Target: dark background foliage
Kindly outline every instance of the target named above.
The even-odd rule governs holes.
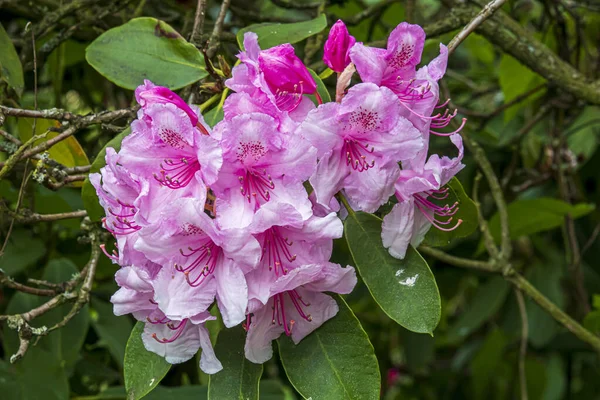
[[[597,244],[600,220],[594,206],[600,199],[600,154],[597,150],[600,131],[600,6],[592,0],[509,0],[498,13],[465,40],[452,55],[441,91],[469,122],[464,132],[484,149],[507,202],[513,252],[502,268],[490,272],[460,267],[441,254],[422,249],[439,285],[442,302],[441,320],[433,335],[412,333],[391,320],[377,305],[362,282],[346,299],[372,341],[382,374],[382,399],[502,399],[523,398],[519,377],[525,377],[528,399],[594,399],[600,392],[598,350],[581,340],[526,295],[520,296],[510,271],[517,271],[558,307],[585,326],[595,336],[600,330],[600,248]],[[165,21],[188,40],[195,23],[196,1],[120,0],[28,1],[0,0],[0,21],[16,49],[25,74],[21,85],[5,64],[0,72],[0,99],[3,106],[25,109],[61,108],[78,115],[131,108],[133,92],[109,82],[86,61],[85,48],[102,33],[142,15]],[[87,167],[108,141],[126,127],[129,110],[93,125],[81,123],[75,135],[51,148],[48,156],[69,169],[64,173],[26,161],[18,163],[0,181],[1,206],[0,315],[24,314],[49,298],[21,292],[14,281],[55,293],[73,293],[63,282],[74,282],[90,258],[90,232],[100,236],[95,225],[76,213],[73,218],[45,221],[38,216],[75,212],[84,208],[80,193]],[[114,317],[109,299],[116,289],[113,277],[117,267],[102,255],[98,262],[88,304],[62,328],[31,342],[25,357],[13,364],[9,361],[20,345],[14,327],[4,321],[0,329],[0,391],[2,399],[125,399],[123,369],[126,344],[135,322],[129,317]],[[294,22],[311,20],[324,11],[329,26],[338,18],[344,19],[357,40],[382,47],[389,32],[402,20],[423,25],[429,35],[423,58],[426,62],[437,54],[439,42],[448,43],[485,4],[447,0],[334,0],[328,1],[232,0],[221,28],[209,42],[222,3],[210,0],[204,3],[207,17],[192,41],[223,71],[235,63],[237,31],[251,24],[266,22]],[[197,358],[172,368],[147,399],[205,398],[208,377],[199,371]],[[276,356],[264,366],[261,399],[300,398],[290,384]],[[212,75],[196,83],[186,82],[178,93],[195,104],[221,99],[222,79]],[[481,233],[476,232],[443,248],[446,253],[472,260],[487,259]],[[327,29],[294,45],[299,56],[319,74],[325,67],[320,60]],[[501,226],[489,184],[482,179],[478,192],[479,207],[499,243]],[[33,120],[0,113],[0,129],[24,142],[33,136]],[[457,176],[468,194],[472,194],[477,171],[472,148],[465,155],[466,169]],[[51,326],[64,318],[72,307],[67,303],[34,320],[32,327]],[[334,261],[353,265],[345,239],[336,242]],[[0,142],[2,166],[18,146],[4,135]],[[37,119],[35,134],[61,126],[55,120]],[[443,153],[453,152],[445,138],[436,138],[432,148]],[[332,93],[335,78],[323,79]],[[132,58],[132,54],[122,53],[113,57]],[[45,280],[45,287],[28,280]]]

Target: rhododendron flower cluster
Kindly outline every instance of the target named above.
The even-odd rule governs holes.
[[[115,277],[120,288],[112,297],[115,315],[131,314],[145,325],[143,340],[146,348],[174,364],[188,360],[202,347],[201,369],[211,374],[223,368],[212,349],[206,322],[215,318],[212,307],[215,303],[227,329],[242,323],[247,333],[246,358],[260,364],[272,357],[271,342],[284,333],[297,343],[338,312],[337,302],[325,292],[348,294],[356,284],[355,268],[330,262],[334,240],[343,236],[340,206],[335,195],[345,196],[353,209],[373,213],[390,200],[397,202],[384,218],[381,241],[393,256],[403,258],[409,244],[418,245],[430,227],[449,231],[461,223],[453,220],[458,204],[440,205],[448,195],[447,183],[462,167],[463,145],[458,133],[441,133],[456,114],[441,110],[438,82],[445,72],[448,50],[441,44],[439,57],[417,70],[426,36],[420,26],[401,23],[390,35],[387,49],[371,48],[355,41],[341,21],[336,22],[324,47],[324,62],[344,80],[336,96],[339,101],[323,103],[314,78],[288,44],[261,50],[255,33],[246,33],[240,61],[225,84],[234,92],[224,101],[224,119],[211,129],[195,106],[188,105],[172,91],[147,81],[134,92],[141,109],[119,151],[107,148],[105,168],[89,177],[106,212],[104,227],[116,237],[116,250],[108,256],[121,267]],[[448,136],[459,152],[454,158],[434,154],[427,158],[430,134]],[[361,82],[347,89],[355,70]]]

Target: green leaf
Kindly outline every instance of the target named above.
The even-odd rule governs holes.
[[[223,107],[219,106],[217,106],[212,109],[204,114],[204,118],[206,123],[210,126],[213,127],[224,118],[224,112]]]
[[[46,248],[44,242],[37,238],[32,237],[32,232],[28,230],[15,229],[11,234],[4,253],[0,258],[0,267],[8,276],[13,276],[21,272],[31,265],[42,258],[46,252]]]
[[[310,398],[314,400],[327,399],[379,399],[380,389],[380,374],[373,347],[358,320],[343,299],[337,295],[337,302],[339,306],[338,314],[306,337],[297,346],[286,335],[278,339],[279,352],[282,364],[291,383],[304,398]]]
[[[100,345],[106,346],[113,358],[119,365],[122,369],[125,355],[126,344],[133,328],[133,324],[128,316],[114,316],[112,304],[95,298],[91,301],[92,314],[91,322],[94,329],[100,339]]]
[[[88,177],[84,182],[81,195],[84,207],[87,211],[91,221],[99,221],[105,216],[105,212],[103,208],[99,203],[95,188],[92,185]],[[111,147],[118,151],[120,150],[122,140],[131,132],[129,127],[108,142],[99,153],[91,165],[90,174],[99,172],[101,168],[105,166],[106,162],[105,161],[106,149]]]
[[[82,166],[89,165],[89,161],[84,151],[78,141],[73,135],[59,142],[51,147],[48,151],[50,158],[67,167]],[[48,132],[44,138],[35,141],[33,145],[38,145],[47,141],[59,135],[59,132],[49,131],[49,129],[60,127],[60,125],[57,121],[48,119],[37,119],[35,126],[35,134],[38,135]],[[34,119],[30,118],[18,118],[19,138],[24,142],[30,139],[33,135],[33,131]]]
[[[453,204],[458,201],[458,211],[453,217],[454,221],[462,220],[462,223],[454,230],[445,232],[432,227],[426,235],[423,243],[430,246],[443,246],[447,245],[454,239],[466,237],[472,234],[478,227],[478,222],[477,209],[474,203],[465,192],[463,186],[457,178],[453,177],[447,185],[449,192],[449,197],[440,202],[430,198],[431,201],[442,204]]]
[[[538,198],[536,199],[526,199],[514,201],[508,205],[508,212],[510,232],[511,239],[515,239],[521,236],[526,236],[556,228],[562,225],[564,221],[564,217],[568,215],[575,219],[588,214],[594,210],[595,205],[587,203],[581,203],[574,205],[569,204],[563,201],[552,198]],[[496,212],[490,220],[489,225],[492,235],[498,244],[500,240],[500,227],[499,216]]]
[[[273,379],[261,379],[259,386],[260,400],[295,400],[296,398],[291,388],[282,384],[280,381]]]
[[[502,359],[505,345],[507,344],[507,340],[501,330],[495,330],[490,333],[470,364],[473,377],[471,381],[472,383],[474,399],[483,399],[486,392],[486,389],[493,379],[494,372],[500,363]]]
[[[19,57],[9,36],[1,24],[0,25],[0,79],[4,80],[8,85],[14,89],[18,96],[21,96],[24,88],[24,80],[22,66]]]
[[[597,119],[600,112],[600,107],[594,106],[587,106],[575,121],[569,127],[566,134],[568,135],[567,141],[569,149],[577,156],[581,157],[584,160],[579,165],[591,158],[597,149],[600,135],[600,121]]]
[[[141,337],[144,327],[143,322],[137,322],[133,330],[127,343],[124,362],[124,377],[128,400],[136,400],[142,398],[156,387],[172,366],[164,358],[154,353],[150,352],[145,348]]]
[[[308,69],[308,70],[314,79],[316,83],[317,87],[317,91],[323,103],[331,102],[331,98],[326,86],[325,85],[322,80],[316,72],[311,69]],[[318,106],[318,102],[316,98],[316,96],[312,95],[310,96],[314,103]]]
[[[466,309],[448,331],[446,340],[451,343],[458,342],[463,339],[483,325],[489,318],[497,312],[504,303],[509,292],[510,285],[503,277],[499,276],[491,278],[484,284],[480,286],[470,300]]]
[[[345,236],[356,267],[374,299],[388,316],[405,328],[411,331],[421,333],[432,333],[440,320],[441,312],[441,302],[439,292],[434,277],[425,261],[413,247],[409,247],[405,258],[401,260],[392,257],[382,244],[381,233],[382,220],[373,215],[359,212],[349,215],[345,222]]]
[[[213,400],[228,399],[250,400],[259,399],[259,381],[263,371],[263,364],[256,364],[252,363],[245,358],[244,347],[246,336],[244,331],[241,325],[230,329],[224,329],[219,332],[215,348],[215,352],[217,357],[223,365],[223,370],[211,376],[209,380],[208,398]]]
[[[561,286],[562,274],[562,264],[557,260],[541,263],[528,270],[526,277],[530,282],[534,286],[545,296],[557,306],[562,309],[565,304],[563,293]],[[529,330],[528,340],[536,347],[543,347],[550,343],[560,329],[558,324],[555,319],[530,298],[526,298],[526,308]]]
[[[144,400],[203,400],[207,399],[208,386],[190,385],[189,386],[173,387],[158,386],[150,393],[144,397]],[[94,400],[126,400],[126,391],[124,386],[114,386],[104,390],[96,396],[85,399]]]
[[[132,19],[125,24],[107,31],[90,44],[86,50],[86,59],[90,65],[109,80],[121,87],[132,90],[143,83],[143,79],[148,79],[157,85],[165,86],[171,89],[176,89],[189,85],[207,76],[203,57],[196,47],[184,39],[168,24],[153,18],[144,17]]]
[[[544,82],[544,79],[523,65],[513,57],[507,54],[503,54],[500,64],[498,68],[499,74],[499,80],[500,86],[504,95],[504,102],[505,104],[510,102],[520,95],[523,94],[534,87]],[[540,96],[543,91],[539,91],[536,95],[530,97],[522,103],[512,106],[504,111],[504,121],[509,122],[517,115],[519,108],[530,102],[535,98]]]
[[[261,49],[265,49],[285,43],[296,43],[320,32],[327,27],[326,15],[322,14],[314,19],[306,21],[294,23],[264,23],[251,25],[238,31],[237,35],[237,39],[240,49],[244,49],[243,42],[245,32],[255,32],[258,36],[258,41]]]

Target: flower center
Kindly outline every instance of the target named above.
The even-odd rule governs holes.
[[[286,268],[286,264],[290,263],[296,260],[296,255],[291,255],[290,248],[294,244],[282,236],[277,227],[273,227],[264,233],[264,239],[262,249],[263,253],[261,259],[264,264],[262,265],[267,265],[270,271],[274,270],[276,276],[279,277],[281,272],[282,275],[286,275],[290,268]]]
[[[363,107],[359,107],[359,109],[355,111],[350,115],[349,122],[354,128],[358,128],[363,131],[372,131],[378,128],[380,123],[380,119],[377,112],[365,109]]]
[[[190,146],[183,138],[180,134],[172,129],[168,128],[164,128],[160,130],[159,135],[160,139],[166,144],[176,149],[184,149]]]
[[[389,66],[395,69],[400,69],[406,67],[413,56],[415,48],[415,44],[406,43],[402,43],[400,47],[396,51],[388,60]]]

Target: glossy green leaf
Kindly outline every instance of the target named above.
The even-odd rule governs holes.
[[[112,304],[93,297],[91,303],[92,313],[91,323],[100,340],[99,345],[106,347],[114,359],[122,369],[124,360],[126,345],[134,325],[129,316],[118,316],[114,315]]]
[[[510,284],[501,276],[491,278],[484,284],[479,287],[467,304],[467,308],[450,328],[447,334],[446,340],[451,343],[457,342],[463,339],[476,330],[500,309],[507,297],[510,289]]]
[[[246,32],[255,32],[258,36],[258,41],[261,48],[265,49],[285,43],[296,43],[320,32],[327,27],[327,21],[325,15],[321,14],[316,18],[311,20],[294,23],[264,23],[252,25],[239,30],[236,36],[240,49],[243,49],[243,37]]]
[[[569,148],[574,154],[582,159],[579,165],[591,158],[596,151],[600,140],[600,120],[597,119],[600,112],[600,107],[596,106],[586,106],[579,116],[567,129],[566,135],[568,135],[567,142]]]
[[[145,348],[141,337],[144,327],[143,322],[137,322],[133,330],[127,343],[124,362],[124,377],[128,400],[136,400],[142,398],[156,387],[172,366],[164,358],[154,353],[150,352]]]
[[[99,202],[95,189],[87,177],[84,183],[81,194],[84,207],[87,210],[89,218],[93,221],[99,221],[105,216],[105,212]],[[120,150],[121,143],[125,136],[127,136],[130,132],[130,128],[128,128],[116,136],[106,144],[96,157],[91,166],[90,173],[95,173],[99,172],[101,168],[105,166],[106,162],[105,163],[106,148],[113,147],[116,151]]]
[[[575,219],[588,214],[593,211],[595,207],[593,204],[583,203],[572,205],[560,200],[552,198],[538,198],[536,199],[526,199],[514,201],[508,205],[508,210],[510,233],[510,237],[513,239],[523,236],[531,235],[536,233],[553,229],[562,225],[564,221],[564,217],[568,215]],[[492,234],[497,243],[499,243],[500,237],[500,229],[499,216],[496,212],[491,218],[489,224]]]
[[[50,158],[67,167],[81,166],[85,166],[90,164],[86,154],[76,138],[71,136],[54,145],[47,150]],[[35,134],[38,135],[48,132],[45,137],[34,142],[34,145],[38,145],[51,139],[57,136],[60,132],[49,131],[50,128],[57,128],[61,126],[57,121],[46,119],[37,119],[35,126]],[[30,118],[18,118],[19,138],[24,142],[30,139],[33,135],[33,131],[34,119]]]
[[[208,398],[207,396],[208,386],[192,385],[188,386],[174,387],[158,386],[144,397],[144,400],[204,400]],[[104,390],[96,396],[88,399],[86,396],[86,400],[126,400],[126,391],[124,386],[114,386]]]
[[[563,266],[557,259],[552,262],[546,262],[535,265],[527,271],[526,277],[530,282],[534,286],[545,296],[557,306],[562,309],[566,303],[561,289],[562,271]],[[529,330],[529,340],[534,346],[539,347],[547,345],[555,336],[559,332],[560,328],[556,320],[531,299],[526,297],[526,308]]]
[[[21,272],[43,257],[46,252],[46,248],[44,242],[37,238],[32,237],[32,232],[20,229],[15,229],[11,234],[7,245],[2,256],[0,258],[0,267],[8,276],[13,276]]]
[[[478,219],[476,207],[474,203],[465,192],[463,186],[457,178],[453,177],[447,185],[449,191],[449,195],[446,199],[439,201],[429,198],[433,202],[442,205],[447,204],[451,205],[458,201],[458,212],[453,217],[454,221],[462,220],[462,223],[454,230],[445,232],[432,227],[426,235],[423,244],[431,246],[444,246],[449,244],[453,239],[466,237],[472,234],[478,228]]]
[[[18,95],[21,96],[23,91],[24,85],[23,69],[18,55],[10,38],[1,23],[0,26],[0,79],[4,80],[9,86],[13,88]]]
[[[426,262],[412,246],[408,249],[405,259],[401,260],[392,257],[382,244],[381,233],[382,220],[373,215],[360,212],[349,215],[345,222],[345,236],[356,267],[374,299],[388,316],[407,329],[419,333],[432,333],[440,320],[441,310],[441,302],[439,292],[433,275]]]
[[[544,79],[525,66],[508,54],[504,54],[498,67],[499,75],[499,80],[500,86],[504,95],[504,104],[508,103],[527,91],[544,82]],[[508,108],[504,112],[504,121],[509,123],[517,114],[520,107],[530,102],[536,97],[540,96],[543,91],[539,91],[536,95],[532,96],[523,102]]]
[[[219,332],[215,349],[216,356],[223,365],[223,370],[210,376],[208,394],[208,398],[214,400],[227,399],[250,400],[259,399],[259,381],[263,371],[263,365],[252,363],[245,358],[244,351],[244,347],[246,335],[241,325],[236,327],[228,329],[224,329]]]
[[[331,98],[326,86],[325,85],[322,80],[316,72],[311,69],[308,69],[315,81],[317,86],[317,91],[323,103],[331,102]],[[319,103],[316,97],[316,96],[311,95],[311,99],[312,98],[314,103],[318,106]]]
[[[261,379],[259,386],[260,400],[295,400],[296,398],[293,391],[290,387],[283,385],[280,381],[272,379]]]
[[[314,400],[345,399],[356,399],[364,400],[379,399],[380,389],[380,374],[376,357],[372,346],[367,335],[351,310],[341,297],[335,296],[339,307],[338,314],[306,337],[296,346],[288,336],[282,336],[278,341],[280,358],[289,380],[298,392],[305,398],[310,398]]]
[[[177,89],[195,82],[207,76],[203,57],[196,47],[184,39],[168,24],[153,18],[144,17],[132,19],[125,24],[107,31],[90,44],[86,50],[86,58],[89,64],[110,81],[127,89],[134,89],[148,79],[157,85],[165,86],[171,89]]]
[[[483,399],[486,393],[486,389],[490,384],[493,379],[495,372],[503,357],[504,348],[507,343],[507,339],[501,330],[493,330],[486,338],[483,344],[473,359],[470,366],[474,378],[471,380],[473,397],[475,399]]]

